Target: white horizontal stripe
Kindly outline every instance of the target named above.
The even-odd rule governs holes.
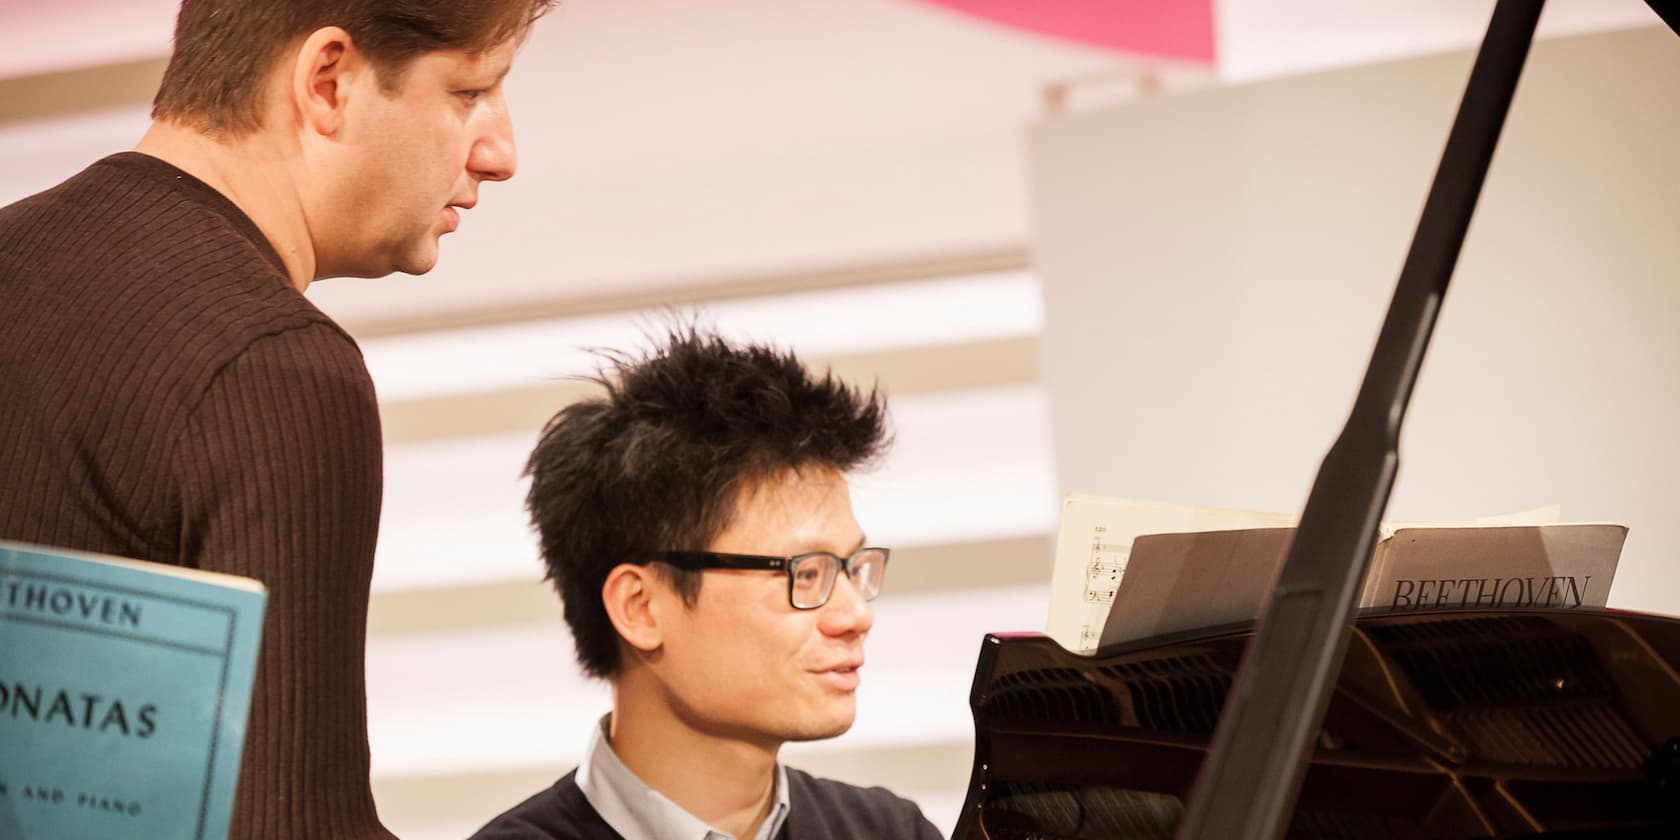
[[[150,125],[149,104],[50,119],[0,124],[0,207],[56,185],[107,155],[132,147]]]
[[[1021,386],[912,396],[891,401],[897,444],[878,469],[853,477],[853,497],[857,516],[873,541],[900,547],[977,541],[1053,533],[1058,513],[1051,463],[1046,395],[1040,386]],[[386,491],[374,581],[376,591],[540,579],[543,573],[522,503],[527,484],[519,475],[536,437],[535,433],[409,444],[389,448],[386,454]]]
[[[368,689],[372,774],[377,778],[481,773],[553,767],[557,775],[576,764],[593,721],[611,706],[606,685],[583,678],[575,666],[569,633],[559,621],[549,625],[373,638],[368,647]],[[857,722],[849,733],[830,741],[790,746],[785,754],[791,765],[812,752],[898,747],[923,743],[967,743],[973,738],[968,696],[983,634],[991,631],[1041,631],[1048,604],[1047,586],[1022,586],[881,597],[875,603],[875,624],[867,643]],[[961,787],[965,779],[928,779],[928,788]]]
[[[1042,328],[1043,307],[1036,275],[1018,271],[786,294],[705,304],[701,322],[714,325],[726,336],[777,344],[810,358],[1039,334]],[[360,344],[382,401],[398,401],[528,386],[593,371],[599,362],[589,348],[635,349],[649,346],[645,333],[657,333],[665,322],[658,310],[543,320],[368,339]]]

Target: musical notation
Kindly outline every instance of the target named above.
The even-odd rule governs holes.
[[[1129,544],[1112,544],[1104,541],[1107,537],[1107,527],[1094,526],[1085,571],[1082,599],[1087,609],[1086,621],[1081,624],[1078,650],[1092,650],[1096,648],[1101,637],[1108,607],[1113,603],[1126,567],[1130,548]]]
[[[1112,604],[1125,568],[1125,556],[1123,552],[1106,551],[1093,551],[1092,559],[1088,565],[1084,590],[1084,598],[1087,603],[1096,604]]]
[[[1099,645],[1101,634],[1101,626],[1093,627],[1089,622],[1081,626],[1078,651],[1083,652],[1095,650]]]
[[[1089,605],[1106,605],[1112,603],[1125,570],[1130,546],[1105,543],[1106,528],[1098,525],[1093,530],[1084,584],[1083,599]]]

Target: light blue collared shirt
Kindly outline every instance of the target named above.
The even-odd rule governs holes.
[[[622,836],[636,840],[736,840],[731,835],[715,830],[642,781],[615,754],[607,737],[610,715],[603,717],[594,729],[574,780],[587,801],[606,823]],[[787,775],[779,761],[776,765],[774,800],[769,814],[752,840],[771,840],[780,829],[790,809]]]

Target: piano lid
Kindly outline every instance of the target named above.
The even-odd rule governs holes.
[[[1611,610],[1483,611],[1447,613],[1366,614],[1359,618],[1287,832],[1288,837],[1384,840],[1389,838],[1680,837],[1680,620]],[[1077,657],[1040,634],[986,636],[971,696],[976,728],[976,754],[969,794],[953,840],[1051,838],[1171,838],[1176,831],[1252,626],[1244,625],[1153,639]]]

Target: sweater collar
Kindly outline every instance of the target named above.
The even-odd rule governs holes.
[[[655,840],[737,840],[732,836],[714,829],[641,780],[615,755],[607,736],[610,716],[603,716],[593,730],[575,778],[578,787],[588,802],[604,821],[622,836]],[[777,835],[791,808],[786,769],[779,761],[776,765],[775,791],[771,810],[753,840],[769,840]]]
[[[109,155],[95,165],[109,165],[140,173],[183,194],[200,206],[224,218],[234,229],[251,242],[281,276],[289,279],[289,274],[283,260],[273,245],[250,217],[229,198],[198,178],[159,158],[136,151],[128,151]]]

